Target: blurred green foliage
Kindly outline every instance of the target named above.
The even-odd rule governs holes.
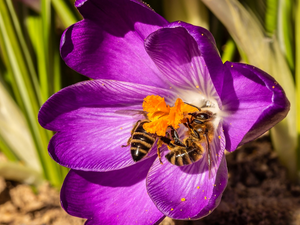
[[[50,139],[54,133],[41,128],[37,120],[38,111],[41,106],[51,95],[59,90],[64,86],[80,81],[82,77],[64,65],[60,57],[59,50],[59,42],[61,34],[66,27],[74,23],[80,19],[79,15],[71,2],[50,0],[32,1],[23,1],[2,0],[0,4],[0,78],[1,97],[0,101],[1,111],[1,122],[2,128],[6,127],[6,129],[0,129],[0,146],[2,151],[9,160],[17,162],[16,168],[28,167],[34,170],[36,176],[40,176],[49,181],[55,186],[60,186],[68,170],[56,164],[48,155],[47,148]],[[20,173],[26,170],[20,168]],[[26,140],[20,136],[27,137]],[[63,79],[60,74],[64,74]]]

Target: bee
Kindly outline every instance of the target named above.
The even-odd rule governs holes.
[[[150,150],[153,146],[157,138],[158,137],[154,134],[153,134],[146,132],[143,126],[145,123],[149,123],[151,121],[147,120],[138,120],[131,132],[131,136],[128,140],[126,145],[122,145],[122,147],[126,147],[130,145],[131,156],[135,162],[139,161],[144,158],[146,157]]]
[[[207,153],[206,155],[209,168],[209,172],[211,169],[211,157],[210,144],[214,136],[214,128],[213,121],[216,115],[207,110],[204,111],[195,106],[190,105],[198,109],[198,111],[193,113],[189,113],[190,118],[186,118],[187,121],[183,124],[188,130],[185,138],[181,140],[176,130],[170,126],[165,136],[159,136],[155,134],[149,133],[143,128],[143,124],[151,122],[147,118],[146,113],[140,110],[139,114],[143,114],[145,119],[137,121],[131,132],[131,135],[127,142],[127,145],[122,145],[122,147],[128,147],[130,144],[130,150],[132,158],[136,163],[146,157],[154,145],[157,139],[157,153],[161,164],[162,164],[160,151],[160,147],[165,143],[171,151],[165,156],[168,161],[174,165],[179,166],[189,165],[200,160],[205,152],[205,145]]]
[[[206,155],[210,172],[211,168],[211,157],[210,144],[214,136],[214,128],[213,121],[216,115],[207,110],[203,111],[199,108],[198,109],[199,111],[193,113],[189,113],[190,118],[186,118],[187,122],[183,124],[188,128],[186,138],[181,141],[176,130],[172,128],[170,133],[173,140],[168,146],[171,151],[165,156],[167,160],[174,165],[180,166],[189,165],[200,160],[202,158],[205,151],[204,146],[206,147],[207,153]]]
[[[147,117],[147,113],[145,111],[125,110],[124,111],[120,110],[116,113],[122,114],[133,115],[141,114],[145,117],[144,118],[143,120],[138,120],[134,126],[131,132],[131,135],[127,142],[127,145],[122,145],[122,147],[128,147],[130,144],[130,150],[132,158],[136,163],[146,157],[154,145],[157,139],[158,139],[157,146],[157,153],[161,164],[162,164],[160,151],[160,147],[164,144],[169,145],[171,140],[167,138],[159,136],[155,134],[149,133],[143,128],[143,125],[150,122]]]
[[[168,147],[171,151],[165,156],[168,161],[174,165],[178,166],[182,166],[191,164],[199,160],[203,157],[204,150],[202,145],[196,141],[195,141],[193,137],[190,136],[186,138],[181,141],[178,137],[177,131],[173,129],[171,130],[173,141],[170,141]]]

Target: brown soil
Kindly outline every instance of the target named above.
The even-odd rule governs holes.
[[[65,211],[61,209],[60,205],[59,194],[58,190],[50,187],[49,185],[45,184],[39,187],[38,190],[34,190],[31,186],[23,184],[19,184],[15,182],[11,181],[6,181],[0,177],[0,225],[81,225],[85,222],[82,219],[69,216]]]
[[[210,215],[202,220],[194,221],[173,221],[167,217],[161,224],[162,225],[235,225],[242,225],[247,224],[252,225],[285,225],[290,224],[295,225],[300,224],[300,186],[293,184],[287,180],[286,171],[279,163],[276,153],[272,151],[272,147],[268,136],[264,136],[256,141],[247,144],[238,150],[231,154],[227,155],[227,161],[229,172],[229,181],[221,202],[218,208]],[[45,184],[36,190],[29,186],[11,181],[6,181],[0,178],[0,225],[40,225],[44,224],[55,225],[82,225],[85,220],[69,216],[60,208],[58,191]]]

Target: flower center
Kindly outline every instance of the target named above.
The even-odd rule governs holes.
[[[165,136],[168,127],[170,126],[176,129],[180,128],[178,124],[185,123],[187,118],[191,116],[188,114],[194,112],[199,111],[199,109],[191,105],[185,103],[178,97],[173,108],[167,105],[164,98],[159,96],[150,95],[145,98],[143,102],[143,110],[147,112],[147,117],[150,122],[143,125],[143,127],[148,133],[152,133],[161,136]]]

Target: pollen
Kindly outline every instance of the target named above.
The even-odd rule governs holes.
[[[233,67],[233,65],[230,66]]]
[[[201,186],[197,186],[197,189],[201,188],[199,187]]]
[[[207,199],[206,195],[205,198],[206,199]]]
[[[218,136],[219,139],[221,139],[221,136]]]
[[[183,202],[187,200],[185,198],[181,198],[181,202],[182,200]]]
[[[276,86],[272,86],[273,90],[275,87]]]
[[[175,209],[171,208],[171,212],[172,211]]]
[[[143,102],[143,111],[147,112],[147,116],[150,122],[143,125],[143,128],[149,133],[157,134],[159,136],[164,136],[166,132],[168,127],[171,126],[175,129],[179,129],[179,124],[186,122],[186,118],[189,113],[196,112],[198,109],[190,105],[186,104],[178,97],[173,107],[167,105],[164,98],[157,95],[150,95],[145,98]]]
[[[199,87],[197,84],[196,88],[200,88]]]

